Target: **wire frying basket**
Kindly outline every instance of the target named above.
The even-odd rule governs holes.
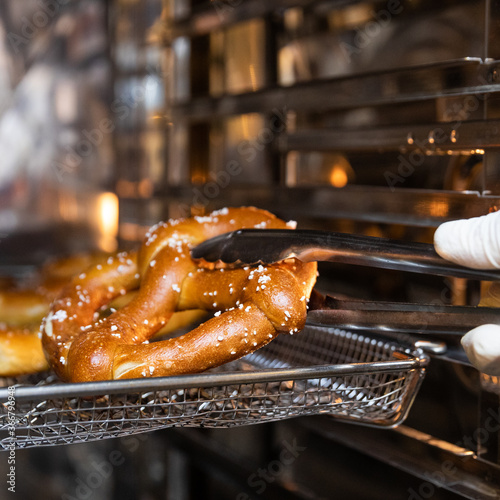
[[[394,427],[404,420],[422,381],[429,358],[419,349],[379,337],[371,337],[331,328],[308,326],[296,336],[281,336],[264,348],[246,357],[215,370],[198,375],[72,384],[62,384],[47,377],[36,380],[5,380],[0,395],[0,449],[68,444],[128,435],[169,427],[228,427],[254,424],[313,414],[326,414],[351,422],[374,426]]]

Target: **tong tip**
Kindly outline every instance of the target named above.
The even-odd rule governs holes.
[[[261,260],[253,263],[243,262],[240,260],[238,260],[231,262],[224,261],[220,259],[214,260],[208,260],[205,258],[193,258],[192,260],[201,268],[205,269],[214,270],[226,270],[241,268],[258,266],[265,263]]]

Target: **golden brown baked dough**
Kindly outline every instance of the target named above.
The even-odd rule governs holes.
[[[258,227],[285,228],[287,224],[268,212],[252,208],[219,210],[206,217],[196,217],[159,224],[151,229],[138,253],[123,253],[91,268],[77,277],[72,282],[54,302],[42,325],[43,347],[50,365],[63,380],[78,382],[83,381],[159,376],[200,372],[241,357],[267,344],[280,333],[295,333],[303,327],[306,318],[307,302],[316,278],[316,263],[305,264],[295,260],[268,266],[249,267],[233,270],[208,270],[197,266],[190,257],[190,248],[210,237],[237,229]],[[185,335],[149,344],[149,340],[168,322],[175,310],[201,309],[215,312],[214,317]],[[140,286],[137,294],[129,303],[103,320],[96,322],[97,312],[116,297]]]
[[[48,313],[50,305],[50,298],[37,290],[18,290],[0,290],[0,376],[15,376],[33,373],[49,369],[41,345],[40,324],[44,316]]]
[[[50,299],[38,292],[33,290],[14,290],[8,291],[0,291],[0,323],[3,323],[14,326],[21,326],[35,323],[39,324],[48,311],[50,304]]]
[[[16,288],[15,282],[9,282],[0,292],[0,376],[15,376],[39,372],[49,368],[42,349],[40,329],[40,325],[43,318],[49,312],[51,302],[76,273],[80,272],[86,267],[102,258],[102,254],[83,254],[54,260],[43,266],[38,275],[32,277],[32,288]]]
[[[0,324],[0,376],[16,376],[44,371],[48,369],[48,365],[42,349],[41,340],[39,333],[39,324],[32,325],[29,327],[17,327]]]
[[[52,261],[41,268],[38,278],[34,278],[38,283],[29,289],[15,289],[15,282],[7,282],[7,286],[0,291],[0,377],[13,377],[48,370],[49,366],[42,348],[40,328],[42,320],[49,312],[51,302],[64,286],[68,284],[73,276],[82,272],[90,265],[98,265],[100,261],[104,262],[111,256],[103,254],[81,254]],[[158,332],[157,336],[163,336],[173,331],[199,321],[206,313],[199,310],[177,312],[170,322]],[[124,296],[120,296],[110,303],[110,307],[118,309],[130,301],[134,292]]]

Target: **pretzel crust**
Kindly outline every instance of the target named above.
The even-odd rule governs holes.
[[[293,260],[272,265],[228,270],[223,269],[211,270],[200,267],[190,258],[190,249],[206,239],[241,228],[287,228],[287,224],[268,212],[248,207],[219,210],[206,217],[196,217],[162,223],[151,229],[138,253],[122,253],[76,277],[53,304],[50,312],[42,324],[42,342],[47,359],[61,379],[74,382],[173,375],[200,372],[241,357],[267,344],[280,333],[294,333],[304,327],[306,316],[307,302],[316,278],[316,264]],[[185,335],[149,344],[149,340],[167,323],[175,311],[198,309],[215,312],[214,317]],[[95,323],[96,313],[116,297],[140,286],[131,302],[102,321]]]
[[[50,303],[50,299],[40,292],[33,290],[7,290],[5,291],[0,291],[0,322],[17,327],[35,323],[39,324],[48,311]]]
[[[68,257],[60,258],[44,265],[38,273],[30,279],[31,288],[16,288],[16,282],[11,283],[4,289],[0,290],[0,376],[8,376],[13,377],[47,370],[49,367],[44,355],[40,335],[40,325],[45,315],[49,312],[51,302],[61,290],[64,285],[68,283],[74,274],[102,258],[102,254],[81,254]]]
[[[0,376],[18,376],[43,371],[49,368],[42,349],[41,340],[39,334],[39,324],[33,324],[28,327],[10,326],[3,324],[0,327]]]

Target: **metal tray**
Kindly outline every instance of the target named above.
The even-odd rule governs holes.
[[[4,380],[0,393],[0,450],[76,443],[134,434],[169,427],[212,427],[223,428],[267,422],[282,419],[317,414],[326,414],[351,422],[374,426],[393,427],[404,421],[422,380],[429,359],[420,349],[380,337],[372,337],[326,327],[307,326],[302,332],[293,336],[280,336],[264,348],[246,357],[212,371],[197,375],[90,383],[63,384],[46,377],[39,380]]]

